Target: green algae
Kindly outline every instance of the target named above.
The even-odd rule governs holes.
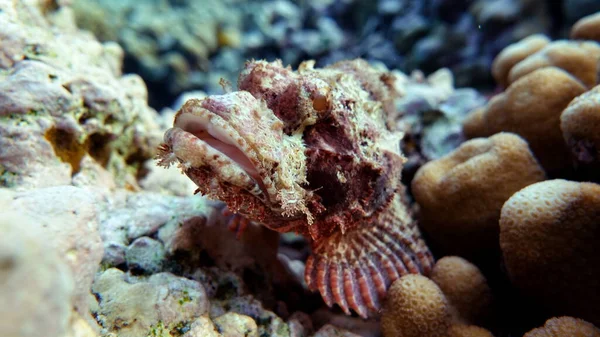
[[[8,187],[8,188],[16,186],[18,183],[19,178],[19,174],[15,172],[13,172],[7,169],[2,165],[0,165],[0,186],[4,187]]]

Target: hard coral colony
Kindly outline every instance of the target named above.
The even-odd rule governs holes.
[[[184,173],[197,184],[200,193],[225,202],[230,210],[279,232],[295,232],[303,234],[312,244],[312,254],[306,263],[305,280],[312,291],[318,290],[328,305],[338,304],[347,315],[352,309],[365,318],[380,310],[387,289],[393,281],[408,273],[429,274],[434,261],[406,207],[400,178],[404,158],[398,149],[402,133],[393,130],[387,117],[393,106],[391,102],[397,94],[394,75],[376,70],[361,60],[339,62],[324,69],[314,69],[314,62],[303,62],[296,72],[282,66],[281,62],[252,61],[247,63],[239,78],[239,91],[187,102],[176,115],[173,128],[167,131],[159,152],[159,164],[166,167],[177,161]]]

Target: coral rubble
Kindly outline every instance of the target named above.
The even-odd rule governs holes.
[[[473,0],[456,3],[445,0],[391,0],[359,1],[303,0],[251,1],[229,0],[214,1],[208,0],[156,0],[141,2],[133,0],[72,0],[79,26],[91,31],[102,41],[116,41],[124,48],[127,60],[126,71],[139,73],[150,86],[152,106],[168,104],[183,91],[200,89],[213,94],[219,92],[218,82],[221,77],[234,81],[244,59],[279,59],[295,67],[305,59],[315,59],[320,67],[347,59],[361,58],[407,72],[419,69],[429,74],[441,68],[449,68],[454,73],[459,88],[468,86],[489,90],[493,89],[493,79],[488,70],[495,55],[507,45],[533,34],[554,34],[565,30],[565,25],[597,10],[590,0],[571,1],[517,0]]]

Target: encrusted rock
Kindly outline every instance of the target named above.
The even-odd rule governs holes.
[[[62,5],[45,9],[43,2],[33,1],[23,2],[5,1],[0,3],[0,60],[0,165],[0,185],[24,188],[71,184],[77,175],[85,174],[92,177],[77,180],[94,181],[94,172],[82,169],[82,162],[91,160],[96,162],[100,171],[110,172],[116,186],[137,189],[136,177],[141,171],[143,162],[152,156],[157,142],[157,113],[147,106],[146,87],[138,75],[121,75],[122,55],[119,47],[113,43],[101,44],[91,34],[76,30],[70,10]]]
[[[65,262],[59,255],[48,239],[47,234],[38,224],[36,219],[25,213],[4,211],[0,220],[0,280],[0,330],[4,336],[37,337],[43,332],[43,336],[54,337],[64,337],[69,329],[69,319],[71,315],[72,301],[75,286],[73,276]],[[6,198],[5,192],[0,190],[0,199]]]
[[[148,237],[140,237],[132,242],[128,247],[125,253],[127,267],[133,272],[137,273],[152,274],[160,271],[162,263],[165,257],[165,250],[161,242],[152,239]]]
[[[237,336],[258,337],[258,329],[255,321],[250,317],[243,315],[238,314],[234,312],[229,312],[214,319],[213,321],[216,326],[221,333],[223,337],[233,337]]]
[[[120,337],[140,337],[150,335],[153,330],[181,331],[192,320],[208,312],[209,302],[203,287],[199,282],[166,273],[158,273],[149,277],[136,278],[128,275],[117,269],[108,269],[96,278],[92,290],[99,299],[99,305],[96,314],[105,332],[118,331]]]
[[[89,307],[90,289],[94,275],[99,265],[103,252],[102,244],[98,230],[98,222],[96,210],[93,204],[99,201],[98,194],[91,190],[69,186],[62,186],[37,189],[24,192],[11,192],[9,196],[0,202],[0,208],[16,210],[36,223],[38,235],[43,235],[48,245],[54,249],[62,260],[70,269],[71,276],[75,282],[75,287],[72,305],[83,318],[90,318]]]

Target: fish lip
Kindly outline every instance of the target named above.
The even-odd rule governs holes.
[[[170,150],[169,156],[176,157],[179,162],[179,166],[185,174],[189,176],[198,186],[205,185],[210,185],[216,181],[222,181],[245,190],[263,202],[268,203],[267,198],[260,186],[260,182],[255,179],[241,166],[234,160],[228,156],[195,135],[179,127],[174,127],[167,130],[164,138],[166,147]],[[212,178],[206,181],[198,179],[195,175],[194,171],[198,169],[203,169],[212,172]]]
[[[201,192],[215,198],[230,202],[234,209],[245,209],[249,215],[263,219],[266,214],[256,213],[261,208],[255,205],[259,202],[269,210],[268,220],[288,221],[306,215],[308,223],[312,223],[313,218],[306,204],[307,196],[302,184],[306,183],[306,169],[305,146],[299,137],[284,135],[284,123],[270,110],[264,101],[255,97],[249,92],[240,91],[198,100],[194,99],[188,100],[176,114],[173,128],[165,133],[165,149],[169,149],[170,155],[161,155],[162,162],[175,158],[184,172],[199,186]],[[256,200],[246,198],[246,192],[253,196]]]
[[[190,132],[180,127],[174,127],[167,130],[164,137],[165,145],[168,146],[171,152],[181,162],[180,166],[186,175],[198,185],[210,185],[210,181],[199,181],[195,176],[194,171],[199,168],[204,167],[209,170],[215,172],[215,179],[219,181],[226,181],[231,183],[231,179],[222,179],[222,170],[215,165],[216,161],[227,161],[230,165],[235,165],[243,171],[246,177],[244,181],[246,184],[232,184],[242,188],[258,199],[276,213],[282,213],[283,209],[269,199],[262,181],[256,181],[233,160]],[[294,216],[287,216],[281,215],[280,220],[276,226],[272,225],[266,226],[277,231],[289,231],[299,225],[282,226],[285,223],[303,218],[301,213]],[[205,161],[203,157],[212,158],[216,153],[219,157],[200,166],[196,163]],[[193,165],[185,164],[188,160],[192,161]],[[256,188],[252,188],[249,181],[255,184]],[[206,151],[199,150],[206,147]]]
[[[236,165],[244,171],[249,179],[253,180],[257,187],[251,188],[245,188],[248,192],[257,197],[264,203],[272,206],[268,191],[263,180],[264,174],[259,166],[249,159],[257,155],[247,152],[253,150],[248,141],[230,122],[228,116],[216,113],[202,106],[202,100],[189,100],[175,116],[174,127],[165,132],[165,143],[170,144],[180,161],[184,162],[198,163],[198,153],[187,151],[193,143],[201,142],[217,151],[212,155],[219,157],[207,158],[206,165],[214,170],[220,169],[208,163],[212,161],[228,161]],[[175,129],[189,136],[174,140]],[[185,142],[190,142],[190,137],[196,138],[189,146],[185,146]],[[186,171],[195,166],[184,165]],[[181,146],[173,146],[173,142],[180,142]],[[243,183],[247,184],[245,178]]]
[[[206,110],[207,115],[185,114],[179,115],[174,124],[183,131],[189,133],[218,151],[235,162],[247,172],[247,174],[260,184],[261,182],[261,177],[259,173],[259,169],[253,164],[245,150],[241,145],[232,138],[244,138],[234,127],[228,126],[226,130],[222,127],[229,124],[219,126],[211,121],[219,117]]]

